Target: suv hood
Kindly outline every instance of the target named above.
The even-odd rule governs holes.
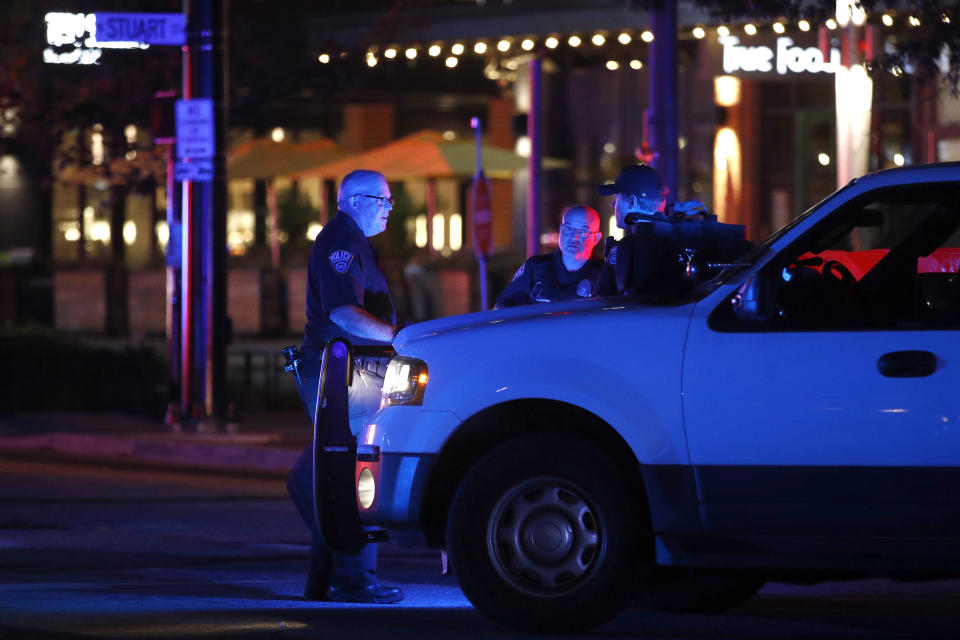
[[[461,314],[417,323],[404,328],[395,339],[393,345],[398,352],[408,343],[432,336],[500,324],[525,322],[560,314],[565,315],[588,313],[607,308],[622,308],[627,300],[618,297],[576,300],[565,302],[526,305],[502,309]]]

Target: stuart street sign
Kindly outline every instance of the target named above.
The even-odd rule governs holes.
[[[96,41],[101,42],[137,42],[152,45],[182,45],[186,43],[186,16],[182,13],[106,13],[96,12]]]

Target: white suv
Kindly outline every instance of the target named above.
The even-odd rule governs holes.
[[[383,408],[359,436],[358,500],[363,521],[386,528],[395,541],[445,548],[464,593],[482,611],[508,626],[530,630],[572,630],[599,625],[631,602],[677,611],[723,609],[748,599],[767,579],[807,581],[865,574],[925,578],[960,573],[960,373],[960,162],[882,171],[855,180],[786,226],[731,266],[679,298],[655,304],[628,296],[521,307],[446,318],[409,326],[397,338],[383,393]]]

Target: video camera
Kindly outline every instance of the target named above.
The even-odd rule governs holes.
[[[707,280],[724,268],[730,266],[751,245],[745,240],[746,226],[718,222],[716,215],[711,214],[703,204],[696,200],[668,205],[663,215],[632,214],[625,219],[630,225],[618,248],[616,270],[618,289],[625,293],[644,293],[662,295],[675,294],[686,290],[693,284]]]

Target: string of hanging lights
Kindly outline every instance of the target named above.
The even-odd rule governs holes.
[[[435,41],[424,43],[391,44],[384,46],[372,46],[361,53],[367,66],[373,68],[380,64],[400,60],[415,61],[422,55],[441,60],[446,68],[455,69],[464,55],[475,55],[499,59],[502,64],[487,64],[486,75],[492,79],[502,78],[501,65],[509,72],[517,69],[517,64],[508,64],[515,58],[541,51],[555,51],[564,49],[586,53],[600,53],[607,57],[604,66],[612,72],[626,66],[635,71],[643,69],[644,65],[635,54],[637,47],[653,42],[655,35],[648,29],[624,29],[588,33],[550,34],[532,34],[494,38],[479,38],[475,40]],[[810,32],[814,27],[809,20],[800,19],[792,23],[782,18],[768,23],[747,22],[735,25],[696,25],[682,30],[677,34],[680,39],[702,40],[712,35],[722,39],[734,35],[750,38],[769,33],[779,36],[794,28],[801,32]],[[872,23],[890,30],[897,28],[915,28],[921,25],[921,19],[911,13],[888,11],[868,18],[864,12],[850,17],[856,26]],[[352,52],[344,51],[337,53],[327,51],[317,54],[317,62],[324,65],[349,58]],[[836,19],[828,18],[822,25],[830,32],[841,28]],[[951,23],[950,13],[944,10],[939,16],[943,23]]]

